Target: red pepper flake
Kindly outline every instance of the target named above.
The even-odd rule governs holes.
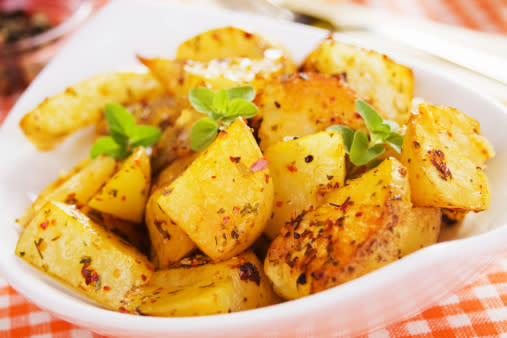
[[[255,282],[258,285],[260,285],[260,276],[259,272],[254,264],[248,262],[239,266],[240,273],[239,274],[241,280],[248,282],[248,280]]]
[[[216,175],[211,176],[212,179],[215,179],[216,177]]]
[[[107,286],[105,286],[103,287],[104,291],[110,291],[111,289],[111,287]]]
[[[124,194],[121,198],[122,201],[125,201],[126,200],[126,196]]]
[[[290,172],[296,172],[298,171],[297,167],[291,164],[292,165],[288,165],[287,168]]]
[[[330,96],[330,101],[333,102],[335,101],[335,97],[333,95],[331,98]]]
[[[236,206],[232,208],[234,209],[232,210],[234,214],[237,214],[240,210],[240,208]]]
[[[355,114],[354,112],[354,117],[357,118],[361,118],[361,115],[360,114],[356,112]]]
[[[85,280],[86,285],[88,285],[99,280],[99,276],[95,270],[87,268],[89,267],[89,263],[84,263],[81,272],[82,276],[86,279]]]
[[[327,103],[323,102],[322,105],[323,108],[325,109],[329,108],[328,107]]]
[[[265,181],[267,185],[269,182],[270,176],[267,174],[265,174]]]
[[[230,217],[228,216],[224,216],[226,217],[223,217],[222,223],[225,224],[230,220]]]
[[[141,278],[144,282],[145,281],[147,280],[147,277],[143,274],[142,273]]]
[[[264,191],[264,187],[263,186],[260,190],[260,192],[263,192]]]
[[[103,199],[98,197],[96,197],[96,200],[99,201],[103,201]]]
[[[276,204],[277,207],[282,207],[283,203],[282,201],[277,201]]]
[[[129,311],[124,307],[122,306],[118,308],[119,312],[124,313],[129,313]]]
[[[78,285],[79,288],[84,291],[88,291],[87,290],[84,286],[80,285]]]
[[[48,227],[49,223],[49,221],[48,220],[44,221],[44,222],[40,224],[40,227],[44,230]]]
[[[239,156],[237,157],[230,156],[229,158],[231,162],[235,163],[239,163],[241,158]]]
[[[250,169],[254,172],[263,171],[261,170],[267,169],[269,165],[269,160],[264,157],[262,158],[261,158],[251,165]]]

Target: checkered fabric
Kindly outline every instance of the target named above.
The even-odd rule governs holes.
[[[446,299],[410,319],[369,333],[363,337],[374,338],[407,337],[507,337],[507,256],[498,259],[488,270],[462,289],[457,291]],[[427,17],[442,22],[459,25],[478,30],[507,34],[507,0],[352,0],[372,7],[383,8],[413,16]],[[87,330],[57,319],[32,304],[20,295],[0,276],[0,338],[11,337],[101,337]],[[12,103],[0,101],[0,123]],[[102,5],[107,0],[95,0]]]

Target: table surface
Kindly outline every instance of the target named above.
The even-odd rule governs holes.
[[[365,337],[470,337],[475,336],[488,337],[507,336],[507,247],[505,255],[501,256],[478,277],[463,288],[454,292],[447,298],[407,320],[368,333]],[[428,18],[442,22],[464,26],[472,29],[490,32],[507,34],[507,0],[425,0],[421,1],[391,0],[354,0],[355,2],[369,6],[381,8],[408,15]],[[101,337],[83,328],[80,328],[56,318],[38,308],[15,291],[4,279],[0,276],[0,337],[24,337],[28,336],[47,337]],[[10,102],[0,101],[0,124],[14,100]],[[108,0],[95,0],[99,7]]]

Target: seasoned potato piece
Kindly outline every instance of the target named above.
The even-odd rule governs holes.
[[[279,143],[271,146],[266,150],[265,155],[269,162],[270,171],[273,179],[275,192],[273,212],[264,231],[271,239],[275,238],[285,224],[305,210],[315,208],[323,202],[325,193],[333,189],[343,186],[345,177],[345,151],[340,133],[330,132],[321,132],[297,139]]]
[[[81,212],[74,207],[57,202],[49,202],[45,207],[41,209],[20,235],[15,252],[20,257],[35,267],[65,283],[76,291],[114,310],[122,310],[122,300],[127,292],[134,287],[142,285],[148,282],[152,274],[153,269],[145,256],[116,236],[93,222]]]
[[[440,208],[423,208],[413,207],[403,226],[397,226],[395,230],[399,231],[400,236],[397,240],[400,246],[400,252],[399,256],[402,257],[437,242],[440,231],[441,220],[442,216]]]
[[[263,231],[267,220],[271,214],[273,201],[273,182],[269,178],[269,170],[267,161],[263,156],[248,126],[243,119],[238,118],[193,162],[185,172],[164,189],[158,201],[161,208],[177,226],[184,230],[202,251],[216,261],[228,259],[249,247]]]
[[[54,182],[47,186],[39,195],[32,205],[27,210],[24,216],[17,220],[20,225],[25,227],[38,211],[49,201],[55,201],[64,202],[68,204],[75,204],[79,207],[86,205],[91,197],[97,193],[105,182],[111,177],[116,170],[116,162],[112,157],[106,156],[100,156],[92,160],[88,159],[83,160],[68,173],[61,176]]]
[[[422,226],[414,221],[416,215],[411,215],[410,191],[408,182],[407,171],[396,159],[387,159],[378,166],[357,179],[351,180],[342,188],[330,192],[326,197],[326,202],[314,211],[304,212],[284,227],[278,237],[273,241],[265,261],[265,272],[274,284],[275,291],[285,298],[297,298],[335,286],[363,275],[398,259],[402,253],[402,247],[407,254],[413,248],[427,243],[425,237],[411,236],[410,243],[404,244],[400,243],[400,239],[424,231],[411,228]],[[433,230],[424,226],[425,231]]]
[[[145,219],[152,245],[154,249],[157,263],[159,268],[163,269],[176,262],[196,248],[194,242],[176,225],[172,223],[168,215],[162,210],[158,204],[158,200],[163,192],[163,188],[167,186],[187,168],[197,156],[193,155],[184,157],[175,161],[161,172],[158,177],[152,188],[152,194],[149,198],[146,208]]]
[[[99,122],[103,114],[103,109],[106,103],[114,102],[120,104],[127,104],[133,102],[161,96],[164,91],[157,80],[149,73],[107,73],[99,75],[67,88],[64,92],[45,100],[36,108],[24,116],[20,122],[20,126],[27,138],[40,150],[47,151],[52,149],[61,142],[69,135],[80,128]]]
[[[449,209],[443,208],[442,211],[442,222],[446,224],[447,225],[453,225],[462,221],[468,213],[468,211],[459,209]]]
[[[371,104],[379,109],[384,118],[398,122],[400,125],[405,123],[408,119],[413,97],[413,91],[414,83],[412,69],[395,62],[383,54],[338,41],[329,37],[318,46],[305,60],[302,68],[306,71],[316,71],[328,74],[340,75],[350,86],[362,96],[370,100]]]
[[[269,146],[281,141],[287,136],[304,136],[324,130],[329,126],[335,124],[343,124],[357,130],[365,130],[364,121],[357,112],[354,101],[361,98],[347,86],[341,82],[339,78],[317,73],[300,73],[281,77],[268,83],[256,97],[255,102],[259,108],[259,113],[256,119],[262,119],[258,133],[261,149],[265,150]]]
[[[267,81],[278,75],[286,73],[290,71],[285,63],[283,58],[277,58],[273,59],[269,58],[259,59],[238,58],[218,59],[205,62],[193,61],[175,61],[159,58],[150,59],[138,57],[140,61],[152,71],[169,93],[179,97],[185,98],[188,94],[190,90],[196,87],[206,87],[214,89],[228,88],[241,85],[248,84],[253,86],[258,89],[263,87]]]
[[[209,61],[215,59],[221,59],[235,57],[257,59],[261,59],[272,53],[286,54],[279,46],[275,46],[270,42],[266,40],[258,34],[248,32],[236,27],[226,26],[227,27],[216,28],[199,34],[184,42],[177,48],[176,59],[183,60]]]
[[[428,207],[436,207],[477,211],[488,209],[490,199],[488,180],[482,169],[485,160],[494,156],[494,150],[488,141],[480,133],[480,127],[478,121],[451,107],[438,107],[427,104],[420,104],[418,114],[412,115],[408,123],[401,156],[401,161],[408,167],[410,184],[412,192],[412,200],[415,206]]]
[[[157,316],[192,316],[234,312],[261,307],[277,303],[279,299],[272,290],[269,281],[263,273],[262,264],[252,252],[248,251],[221,263],[211,263],[195,267],[184,266],[155,272],[150,284],[137,289],[129,295],[127,303],[132,310],[136,309],[139,314]]]
[[[145,205],[150,189],[151,180],[150,161],[149,157],[143,147],[138,147],[134,151],[123,163],[120,168],[113,176],[89,202],[89,206],[100,211],[113,215],[121,219],[137,223],[142,223]]]
[[[163,168],[172,163],[176,159],[188,156],[194,153],[192,149],[191,150],[190,139],[191,131],[194,123],[205,116],[204,114],[198,112],[192,108],[188,108],[183,111],[174,124],[166,129],[159,140],[154,146],[152,150],[151,163],[153,173],[158,173]]]

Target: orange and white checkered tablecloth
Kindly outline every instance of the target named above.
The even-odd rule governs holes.
[[[482,274],[463,288],[454,292],[447,298],[409,319],[369,333],[365,336],[370,338],[395,337],[507,337],[507,255],[500,257]],[[464,26],[473,29],[496,33],[507,34],[507,0],[352,0],[358,3],[373,7],[387,9],[407,15],[429,18],[441,22]],[[0,277],[0,337],[102,337],[87,330],[55,318],[32,304],[13,289],[4,279]],[[0,107],[0,124],[2,119],[2,110],[6,111],[8,107]],[[107,1],[97,0],[102,3]]]

